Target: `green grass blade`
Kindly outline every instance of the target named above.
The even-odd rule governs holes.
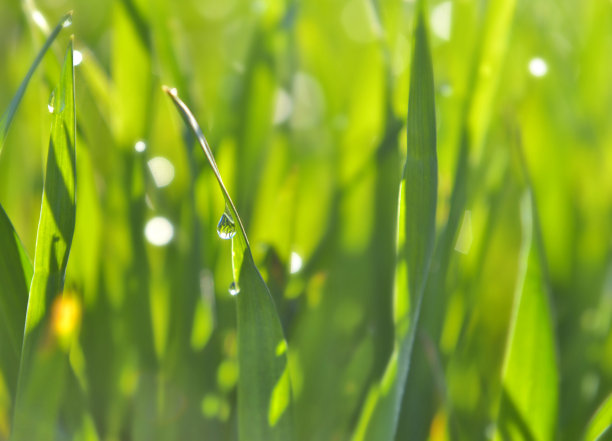
[[[71,20],[72,16],[72,11],[63,16],[50,34],[33,62],[11,102],[9,107],[0,119],[0,155],[2,150],[10,125],[29,82],[34,73],[47,51],[63,28],[65,23]]]
[[[284,338],[279,318],[269,290],[254,263],[244,227],[232,200],[223,182],[209,146],[194,116],[184,103],[178,98],[176,90],[164,87],[164,90],[172,100],[185,122],[190,126],[199,142],[216,178],[225,200],[226,208],[238,227],[237,235],[232,239],[234,276],[240,290],[237,297],[238,357],[240,375],[238,383],[238,411],[239,439],[252,441],[269,440],[287,441],[293,439],[292,402],[292,395],[287,360],[287,344]]]
[[[292,416],[290,410],[292,397],[286,353],[287,347],[276,311],[269,292],[252,259],[250,249],[246,248],[240,274],[240,291],[237,302],[239,376],[238,391],[239,439],[244,440],[292,440]]]
[[[53,118],[37,237],[34,261],[34,272],[30,288],[12,435],[11,440],[53,439],[57,414],[61,401],[67,358],[65,336],[59,333],[53,322],[59,317],[51,317],[50,308],[53,302],[57,302],[62,294],[66,267],[75,226],[75,180],[76,176],[75,159],[75,130],[76,126],[74,88],[73,45],[72,40],[68,47],[55,97]]]
[[[605,436],[609,436],[612,432],[612,394],[607,396],[607,397],[597,410],[589,422],[583,437],[583,441],[597,441],[606,439]]]
[[[502,376],[502,396],[498,419],[496,439],[520,439],[549,440],[554,438],[556,422],[558,391],[558,379],[553,328],[547,290],[545,267],[539,245],[534,203],[532,202],[531,191],[527,191],[521,201],[522,240],[516,289]]]
[[[405,255],[408,265],[408,286],[412,301],[421,297],[424,288],[434,247],[437,192],[436,120],[435,115],[433,70],[423,13],[421,11],[417,24],[410,87],[408,120],[407,129],[408,137],[407,144],[408,148],[405,169],[405,200],[406,219],[404,224],[406,243]]]
[[[8,386],[11,397],[13,397],[16,389],[17,377],[21,352],[23,329],[26,311],[29,285],[32,277],[32,264],[3,207],[0,205],[0,260],[0,371]]]
[[[353,440],[390,440],[394,439],[405,384],[408,372],[421,302],[433,251],[435,235],[435,219],[437,196],[437,173],[436,132],[433,71],[422,4],[417,17],[409,94],[407,156],[403,181],[400,188],[398,239],[399,260],[396,272],[395,301],[395,347],[381,382],[372,389],[366,401]]]
[[[223,182],[214,157],[206,139],[194,116],[187,106],[178,97],[176,89],[171,89],[163,85],[163,90],[168,94],[177,108],[181,116],[189,127],[192,129],[213,171],[231,215],[238,224],[239,230],[238,238],[244,241],[243,246],[249,247],[245,229],[232,200]]]

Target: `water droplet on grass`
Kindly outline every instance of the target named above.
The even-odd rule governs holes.
[[[72,25],[72,17],[71,15],[67,17],[62,24],[62,27],[65,28],[66,28]]]
[[[230,239],[234,237],[236,233],[236,227],[233,219],[227,209],[222,215],[218,223],[217,228],[217,232],[220,238],[225,240]]]
[[[239,286],[235,283],[237,282],[232,282],[229,287],[228,292],[229,290],[230,295],[235,296],[238,294],[239,294],[240,290]]]
[[[55,90],[53,90],[50,95],[48,103],[48,109],[49,113],[53,113],[54,111],[55,92]]]

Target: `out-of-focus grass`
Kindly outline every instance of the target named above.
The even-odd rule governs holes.
[[[393,349],[394,332],[392,311],[397,191],[406,154],[408,95],[415,3],[359,0],[291,2],[123,1],[0,2],[0,111],[5,112],[47,36],[40,16],[52,24],[72,8],[75,18],[33,75],[13,119],[0,158],[0,201],[30,257],[34,255],[51,119],[47,107],[70,31],[83,61],[75,69],[78,146],[76,224],[65,284],[82,317],[64,385],[40,391],[59,403],[55,439],[237,439],[239,356],[235,301],[227,289],[233,279],[231,249],[214,231],[226,204],[202,155],[161,91],[161,84],[173,84],[200,120],[249,237],[253,258],[271,292],[288,344],[288,363],[293,391],[296,438],[302,440],[348,439],[354,432],[368,389],[381,378]],[[427,14],[435,84],[439,177],[435,244],[395,439],[482,439],[511,432],[514,439],[594,439],[610,423],[606,405],[591,419],[612,389],[611,213],[612,209],[612,83],[612,5],[605,1],[429,2]],[[0,439],[8,438],[15,402],[3,359],[0,380]],[[535,401],[523,398],[530,381],[538,383],[530,390],[547,403],[545,422],[529,410]],[[534,205],[525,203],[525,173],[515,158],[519,132]],[[19,241],[3,241],[0,254],[19,256]],[[546,353],[528,352],[534,341],[546,345]]]

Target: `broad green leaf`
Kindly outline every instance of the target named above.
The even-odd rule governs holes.
[[[543,258],[539,248],[538,233],[536,224],[535,207],[532,202],[531,193],[527,191],[521,201],[522,240],[520,253],[516,288],[502,375],[502,394],[497,426],[496,440],[517,439],[543,441],[553,439],[555,434],[558,392],[558,380],[555,347]]]
[[[603,441],[605,435],[609,436],[612,432],[612,394],[610,394],[599,407],[589,422],[583,437],[583,441]]]
[[[0,119],[0,153],[2,152],[2,148],[6,139],[7,133],[20,102],[25,92],[27,86],[37,67],[40,63],[47,51],[61,31],[72,19],[72,11],[63,16],[48,37],[43,46],[38,53],[35,59],[19,87],[7,110]]]
[[[67,363],[67,352],[70,338],[75,326],[70,313],[80,307],[63,294],[65,272],[75,225],[75,180],[76,176],[75,159],[75,131],[76,127],[74,89],[73,45],[72,40],[68,47],[53,105],[54,111],[48,155],[34,260],[34,272],[29,293],[26,322],[11,440],[53,439],[57,414],[61,401]]]
[[[400,187],[398,235],[398,262],[396,271],[395,300],[395,344],[393,353],[380,383],[373,387],[365,403],[353,440],[392,440],[395,434],[404,387],[409,369],[412,350],[424,288],[431,260],[435,236],[435,219],[437,196],[437,171],[436,132],[433,71],[422,4],[417,15],[409,92],[407,156],[403,180]]]
[[[32,264],[4,209],[0,206],[0,260],[0,371],[7,383],[11,397],[15,392],[21,351],[23,331],[27,306],[28,290],[32,275]]]
[[[182,117],[193,131],[213,171],[225,199],[226,210],[223,214],[219,230],[221,235],[232,238],[232,260],[237,300],[238,358],[239,365],[238,398],[238,431],[240,440],[274,440],[285,441],[293,439],[292,395],[287,362],[287,346],[273,300],[267,287],[254,263],[244,227],[232,200],[222,180],[217,166],[209,146],[194,116],[184,103],[178,98],[176,89],[163,88],[173,101]]]

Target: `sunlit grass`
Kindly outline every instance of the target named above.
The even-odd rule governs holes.
[[[76,0],[69,4],[29,1],[0,3],[0,324],[0,440],[114,440],[347,440],[597,440],[610,432],[612,376],[612,309],[610,300],[612,173],[610,106],[612,99],[612,11],[608,2],[522,2],[378,1],[304,2],[124,1],[91,3]]]

